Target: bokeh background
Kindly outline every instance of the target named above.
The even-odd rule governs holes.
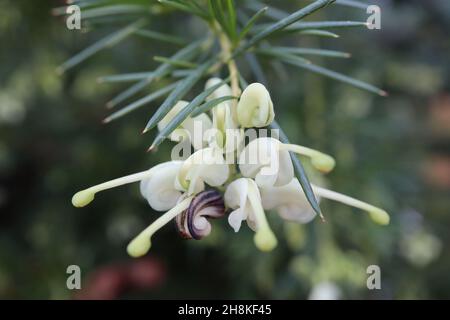
[[[155,55],[169,56],[176,46],[133,36],[109,50],[103,51],[63,75],[58,75],[55,70],[62,62],[116,28],[105,21],[84,31],[68,31],[63,18],[50,15],[52,8],[63,5],[63,1],[0,0],[0,298],[18,299],[127,298],[252,298],[299,299],[322,297],[346,299],[413,299],[450,298],[450,69],[450,2],[441,0],[371,1],[382,7],[382,30],[372,31],[362,28],[336,30],[342,38],[329,39],[301,36],[291,38],[291,44],[352,52],[352,59],[312,59],[317,63],[382,87],[389,92],[389,97],[383,98],[298,69],[275,67],[262,61],[280,124],[293,142],[324,150],[336,156],[338,167],[325,178],[310,176],[334,189],[381,206],[391,213],[392,222],[387,228],[374,225],[364,213],[324,200],[321,205],[328,223],[317,220],[307,225],[287,224],[271,213],[270,220],[279,239],[279,247],[270,254],[259,253],[252,243],[252,231],[245,228],[235,235],[225,221],[215,221],[211,236],[201,241],[184,241],[170,225],[156,235],[151,253],[143,259],[133,260],[126,255],[125,247],[130,239],[157,216],[140,196],[136,184],[100,194],[92,205],[83,209],[74,209],[69,201],[75,191],[102,181],[145,169],[168,159],[171,145],[168,141],[155,153],[145,153],[154,133],[142,136],[140,131],[160,100],[116,122],[102,126],[101,121],[108,113],[104,103],[126,88],[128,84],[98,84],[97,78],[104,75],[151,70],[158,64],[151,58]],[[182,13],[153,18],[151,28],[191,38],[204,33],[197,23]],[[315,15],[312,20],[366,20],[365,11],[334,5]],[[66,268],[74,263],[82,269],[82,290],[69,291],[66,286]],[[367,290],[366,267],[375,264],[381,267],[382,290]],[[289,10],[304,5],[306,1],[275,1],[277,5]],[[239,61],[242,71],[247,73],[247,62]]]

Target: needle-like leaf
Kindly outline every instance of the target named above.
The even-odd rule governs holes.
[[[160,131],[154,140],[149,150],[150,151],[156,147],[162,142],[177,128],[189,117],[196,107],[197,107],[209,96],[226,82],[229,80],[227,79],[214,85],[207,89],[197,96],[185,107],[171,120],[165,128]]]
[[[311,35],[323,37],[334,38],[339,38],[339,35],[335,33],[323,30],[313,29],[308,30],[301,31],[298,33],[305,35]]]
[[[203,18],[208,19],[209,17],[207,13],[203,10],[199,10],[198,6],[194,6],[188,2],[181,2],[170,0],[158,0],[160,3],[171,7],[179,10],[184,11]]]
[[[115,112],[103,120],[103,123],[108,123],[121,117],[159,98],[167,94],[175,88],[178,82],[169,85],[150,94],[134,102]]]
[[[337,4],[350,7],[366,10],[369,5],[369,4],[358,1],[350,0],[336,0],[336,4]]]
[[[260,41],[266,38],[272,34],[285,28],[301,19],[330,4],[336,0],[316,0],[315,2],[301,9],[281,20],[275,23],[263,30],[258,33],[253,37],[246,43],[238,48],[235,52],[233,56],[235,56],[245,51],[249,48],[253,46]]]
[[[288,54],[311,55],[330,57],[343,58],[348,58],[351,56],[349,53],[338,51],[332,50],[328,50],[312,48],[305,48],[285,47],[271,47],[269,48],[257,49],[256,52],[260,52],[264,53],[264,50],[275,51]]]
[[[187,68],[196,68],[197,66],[198,65],[189,61],[184,60],[174,59],[169,58],[160,56],[154,56],[153,59],[158,62],[165,63],[169,64],[176,67]]]
[[[292,25],[285,29],[285,31],[294,32],[311,29],[316,29],[337,28],[341,28],[356,27],[367,26],[367,22],[359,21],[319,21],[315,22],[299,22]]]
[[[190,116],[195,117],[203,113],[207,112],[219,104],[223,102],[231,100],[238,99],[237,97],[231,96],[225,96],[217,98],[216,98],[205,103],[201,105],[192,112]]]
[[[212,59],[199,66],[197,69],[193,70],[191,74],[184,79],[180,81],[176,87],[166,99],[150,119],[147,124],[142,133],[144,133],[156,126],[158,122],[162,120],[177,102],[183,98],[187,93],[200,79],[214,63],[216,59]]]
[[[58,73],[62,73],[71,68],[77,65],[93,55],[98,52],[108,47],[111,47],[123,40],[147,23],[143,20],[139,20],[103,38],[80,52],[65,62],[57,68]]]
[[[124,101],[141,90],[149,85],[154,79],[158,79],[164,77],[172,72],[173,66],[167,63],[163,63],[148,77],[143,79],[119,94],[108,102],[107,105],[110,109],[111,108]],[[204,43],[203,39],[194,42],[175,53],[171,58],[176,60],[180,59],[187,60],[191,59],[197,55],[200,50],[201,46]]]
[[[266,13],[266,12],[268,8],[267,6],[258,10],[248,21],[241,31],[239,35],[239,40],[240,40],[244,39],[247,34],[252,28],[255,22]]]
[[[387,92],[370,84],[331,70],[312,64],[306,64],[295,56],[287,55],[285,56],[280,56],[282,61],[292,65],[297,66],[315,73],[337,80],[351,85],[358,88],[383,96],[387,96]]]
[[[293,54],[288,53],[283,50],[278,49],[275,47],[265,47],[258,49],[254,51],[259,54],[266,55],[279,58],[284,58],[289,57],[293,58],[294,57],[300,61],[301,61],[306,64],[310,64],[312,62],[302,57],[296,56]]]
[[[120,82],[130,82],[144,79],[149,77],[153,75],[153,72],[137,72],[135,73],[131,73],[112,75],[104,76],[97,78],[97,82],[101,83]]]

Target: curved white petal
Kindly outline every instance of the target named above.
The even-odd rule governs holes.
[[[240,154],[239,161],[239,167],[243,177],[254,178],[258,186],[266,188],[276,186],[282,186],[288,184],[294,176],[293,167],[288,150],[280,149],[280,142],[273,138],[267,137],[263,137],[254,140],[249,143]]]
[[[182,191],[187,191],[189,195],[197,193],[204,190],[205,184],[206,183],[211,186],[219,186],[225,183],[229,176],[229,167],[222,154],[218,150],[211,148],[205,148],[200,150],[199,150],[189,157],[183,164],[178,175],[178,186]]]
[[[249,227],[255,232],[258,228],[258,227],[254,209],[249,200],[249,194],[251,187],[254,190],[259,190],[253,180],[244,178],[240,178],[229,184],[224,195],[224,198],[226,206],[232,209],[236,209],[230,214],[228,221],[235,231],[237,232],[240,228],[242,221],[246,220]],[[256,191],[256,196],[259,201],[261,201],[260,193]]]
[[[181,192],[175,189],[175,183],[176,177],[181,167],[182,163],[181,161],[170,161],[158,165],[152,168],[153,173],[149,178],[143,179],[140,183],[140,191],[143,197],[146,198],[149,204],[154,210],[161,211],[165,211],[170,209],[176,205],[181,196]]]
[[[231,212],[228,217],[228,222],[235,232],[238,232],[240,229],[242,222],[243,221],[247,218],[244,211],[240,208],[237,208],[237,209]]]
[[[237,114],[240,125],[247,128],[254,127],[263,127],[268,125],[274,120],[274,110],[272,101],[270,95],[265,86],[259,83],[251,83],[243,92],[237,105]]]
[[[208,101],[211,100],[222,97],[232,95],[232,91],[229,85],[225,83],[224,84],[214,91],[207,99]],[[205,87],[207,89],[223,81],[222,79],[216,77],[212,77],[214,78],[211,78],[206,82]]]
[[[275,209],[280,215],[284,219],[301,223],[309,223],[316,215],[315,211],[312,208],[307,200],[299,182],[297,179],[292,179],[289,184],[279,187],[262,188],[260,189],[263,206],[265,210],[270,210]]]

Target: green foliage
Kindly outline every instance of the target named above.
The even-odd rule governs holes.
[[[358,28],[336,29],[342,37],[338,40],[334,29],[307,29],[291,32],[297,24],[364,20],[366,4],[358,1],[337,0],[334,5],[309,16],[310,21],[298,21],[270,35],[236,55],[241,87],[245,88],[248,81],[259,81],[245,58],[252,53],[261,64],[276,104],[277,118],[291,141],[314,145],[336,154],[340,166],[327,179],[334,187],[385,205],[393,214],[393,225],[382,232],[341,206],[321,202],[328,222],[285,227],[286,241],[282,240],[278,251],[266,256],[254,251],[250,233],[228,234],[221,222],[215,223],[211,236],[201,242],[183,242],[173,239],[173,232],[162,233],[160,243],[152,254],[166,261],[171,279],[162,288],[121,297],[172,298],[307,298],[311,288],[321,281],[332,281],[342,289],[344,298],[448,298],[450,289],[444,280],[450,263],[445,245],[448,241],[448,189],[424,183],[422,173],[431,155],[449,153],[444,140],[434,141],[425,106],[448,90],[448,54],[446,30],[450,15],[443,1],[412,2],[398,1],[386,11],[386,25],[381,35]],[[138,191],[132,188],[127,196],[99,197],[97,205],[81,213],[71,208],[68,200],[76,188],[164,161],[164,152],[148,155],[143,152],[151,140],[138,134],[150,115],[194,69],[151,59],[156,56],[199,66],[213,57],[217,60],[185,97],[191,99],[204,92],[200,81],[212,75],[226,77],[226,57],[220,55],[213,31],[207,35],[212,18],[206,1],[175,1],[193,6],[193,16],[172,6],[155,1],[75,1],[86,14],[83,26],[87,33],[67,31],[60,19],[49,19],[50,5],[44,1],[38,8],[19,1],[6,0],[0,4],[0,34],[2,41],[0,112],[1,129],[0,152],[2,231],[0,238],[0,297],[5,298],[70,298],[72,293],[65,289],[65,267],[75,262],[80,264],[86,276],[102,265],[126,260],[123,248],[134,232],[158,215],[138,200]],[[263,3],[235,0],[237,37],[232,50],[246,46],[259,31],[304,6],[309,1],[270,1]],[[393,99],[383,99],[349,87],[344,74],[388,87]],[[374,263],[382,265],[383,291],[369,291],[364,287],[365,267]],[[98,107],[108,100],[118,111],[104,120],[125,119],[122,123],[99,127],[98,123],[109,111]],[[66,55],[94,46],[63,67],[65,74],[59,79],[53,72]],[[212,100],[197,106],[191,116],[207,111],[220,101]],[[304,162],[304,168],[311,182],[320,181]],[[285,60],[266,53],[272,49],[288,55]],[[355,52],[352,59],[324,59],[344,56],[346,50]],[[115,38],[111,37],[131,26],[134,32]],[[269,216],[278,232],[283,232],[275,217]],[[427,141],[432,145],[426,151],[418,141]],[[259,9],[263,11],[251,25],[250,20]],[[196,37],[205,35],[215,40],[211,43]],[[188,53],[182,56],[179,46],[188,46]],[[303,64],[297,69],[291,67],[293,61]],[[134,30],[140,18],[145,24]],[[253,271],[242,273],[242,265]],[[167,150],[167,145],[160,144],[161,151]],[[65,7],[53,12],[63,14]],[[96,78],[105,84],[95,84]]]

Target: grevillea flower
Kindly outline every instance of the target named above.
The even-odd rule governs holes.
[[[297,179],[293,179],[289,184],[279,187],[260,188],[263,207],[267,210],[276,210],[283,219],[294,221],[301,223],[309,223],[316,215],[309,204],[301,187]],[[381,225],[385,225],[389,223],[390,218],[386,211],[356,199],[350,197],[327,189],[312,185],[313,191],[319,201],[322,198],[336,201],[368,212],[373,221]]]
[[[270,95],[265,86],[259,83],[251,83],[243,92],[237,106],[237,117],[240,125],[245,128],[258,127],[258,128],[268,126],[274,119],[275,115],[272,101]]]
[[[239,231],[244,220],[254,233],[254,243],[261,251],[270,251],[276,247],[277,240],[269,225],[264,210],[276,210],[283,219],[304,223],[310,222],[316,215],[311,207],[299,182],[294,176],[294,169],[289,152],[308,157],[315,168],[323,172],[328,172],[334,168],[335,162],[332,157],[316,150],[297,145],[283,143],[273,137],[259,137],[249,142],[247,146],[243,146],[244,128],[265,127],[274,120],[273,104],[269,94],[264,86],[258,83],[253,83],[244,90],[236,107],[229,101],[221,102],[212,109],[212,122],[207,114],[186,118],[178,128],[170,134],[170,139],[177,141],[189,139],[196,151],[184,161],[171,161],[159,164],[148,170],[109,181],[78,192],[72,197],[72,202],[75,207],[82,207],[92,202],[98,192],[123,185],[140,181],[140,192],[154,210],[166,211],[129,243],[127,250],[131,256],[138,257],[147,253],[151,246],[152,236],[173,219],[179,233],[183,238],[200,240],[211,233],[211,225],[208,219],[225,217],[227,208],[231,211],[228,216],[228,222],[235,232]],[[384,225],[389,223],[389,215],[383,210],[363,202],[327,189],[312,185],[316,200],[331,199],[367,211],[374,222]],[[158,125],[160,131],[189,103],[180,100]],[[231,96],[231,90],[228,85],[223,84],[206,99],[208,100]],[[222,138],[217,138],[216,143],[204,136],[205,131],[216,129],[222,134]],[[214,77],[206,85],[207,89],[222,81]],[[238,139],[229,136],[230,129],[238,132]],[[228,154],[233,154],[233,162],[228,163]],[[235,155],[239,155],[236,163]]]
[[[204,139],[204,133],[208,130],[212,128],[212,124],[211,120],[208,115],[203,113],[194,118],[188,117],[184,120],[180,126],[172,132],[169,138],[173,141],[187,140],[191,141],[193,147],[197,150],[202,148],[207,145]],[[166,127],[176,115],[188,105],[188,102],[184,101],[179,101],[158,124],[158,129],[160,131]],[[196,132],[197,129],[200,132]]]
[[[292,163],[290,158],[289,151],[309,157],[314,167],[323,172],[329,172],[335,167],[335,160],[330,156],[318,151],[298,145],[290,144],[284,144],[275,138],[267,137],[263,137],[254,140],[249,143],[240,154],[239,163],[240,170],[243,176],[255,179],[256,183],[261,187],[282,186],[289,183],[294,178],[294,172]]]
[[[260,193],[256,184],[252,179],[244,178],[240,178],[229,184],[224,195],[226,206],[234,210],[229,214],[228,221],[235,231],[238,232],[240,228],[242,221],[246,220],[250,228],[256,232],[254,238],[255,245],[262,251],[271,251],[276,247],[277,241],[268,223],[262,206]]]

